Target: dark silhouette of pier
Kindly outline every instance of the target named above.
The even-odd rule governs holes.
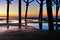
[[[58,30],[58,18],[59,6],[59,0],[54,0],[54,2],[56,5],[56,30]]]
[[[9,23],[9,4],[10,4],[12,3],[10,2],[14,0],[5,0],[7,1],[7,23],[8,25]],[[7,25],[7,29],[8,28],[10,27]]]
[[[19,8],[18,6],[19,10],[19,28],[21,28],[21,0],[19,0],[18,5],[19,3]]]
[[[26,8],[25,19],[25,28],[27,28],[27,20],[28,8],[29,4],[35,0],[31,0],[29,3],[29,0],[25,1],[27,0],[23,0],[26,4]]]
[[[25,26],[27,29],[27,23],[28,23],[30,22],[27,22],[28,16],[27,18],[29,4],[33,2],[33,1],[37,1],[37,2],[39,5],[40,10],[39,8],[39,13],[38,20],[40,21],[36,22],[31,21],[30,23],[40,23],[39,24],[40,28],[39,26],[40,30],[42,30],[42,23],[45,23],[41,21],[45,20],[42,18],[43,10],[43,5],[46,4],[47,13],[48,19],[47,17],[48,21],[47,19],[49,30],[52,31],[54,30],[54,25],[56,25],[56,30],[58,30],[58,26],[60,26],[60,24],[58,24],[58,15],[60,4],[60,0],[30,0],[32,1],[28,0],[23,0],[26,4],[26,5],[25,18],[24,17],[25,21]],[[10,24],[9,21],[9,4],[13,3],[10,1],[14,1],[12,0],[6,0],[7,2],[7,17],[6,15],[7,19],[6,18],[7,21],[6,22],[8,23],[4,24],[0,24],[1,25],[7,25],[7,28],[9,28],[9,25],[16,25],[17,26],[18,25],[20,29],[22,24],[21,22],[21,18],[22,20],[21,15],[21,0],[18,0],[18,13],[19,23],[15,24],[17,23],[13,24]],[[55,6],[56,4],[56,24],[52,23],[54,22],[53,17],[52,13],[53,15],[52,10],[52,6],[53,2],[52,4],[53,1]],[[46,1],[45,3],[43,2]]]
[[[38,18],[39,22],[39,24],[40,28],[39,26],[40,30],[42,30],[42,20],[43,8],[43,1],[45,0],[40,0],[41,2],[41,3],[37,0],[36,0],[39,5],[40,9],[39,10],[39,20]]]
[[[53,30],[54,29],[53,26],[53,20],[52,9],[52,1],[50,0],[46,0],[47,10],[48,18],[49,30]]]
[[[60,30],[58,30],[58,27],[60,27],[60,24],[58,22],[60,22],[60,19],[58,19],[59,6],[60,7],[60,0],[23,0],[23,2],[25,2],[26,3],[26,11],[25,11],[25,17],[23,18],[21,17],[21,11],[22,9],[21,9],[21,4],[22,2],[21,2],[22,0],[18,0],[18,21],[19,21],[18,23],[10,23],[11,21],[9,21],[9,7],[10,5],[9,4],[11,4],[12,2],[10,2],[15,0],[6,0],[7,1],[7,16],[6,16],[6,19],[2,19],[1,21],[3,20],[6,20],[7,23],[0,23],[0,26],[7,26],[7,29],[4,29],[2,27],[3,31],[0,30],[0,31],[3,32],[2,34],[0,33],[0,40],[57,40],[60,39],[59,35],[60,36]],[[29,18],[27,17],[28,15],[27,14],[28,14],[28,8],[30,3],[32,3],[33,1],[37,1],[38,4],[39,4],[39,14],[38,17],[35,18],[35,17],[34,18],[32,17],[32,19],[31,19],[31,17]],[[42,15],[43,14],[43,5],[46,4],[46,9],[47,9],[47,16],[48,18],[43,18],[43,15]],[[53,9],[52,7],[54,3],[54,5],[56,5],[56,18],[55,19],[53,18],[53,10],[52,10]],[[39,24],[39,29],[37,29],[32,26],[33,24],[29,26],[29,25],[27,25],[28,23],[38,23]],[[50,28],[48,30],[44,30],[42,29],[42,25],[43,23],[48,23],[48,27]],[[18,26],[18,28],[17,29],[15,28],[13,29],[13,30],[12,29],[9,29],[9,26]],[[24,19],[24,23],[21,22],[21,19]],[[54,30],[54,26],[56,26],[56,30]],[[31,21],[37,19],[38,21]],[[27,20],[27,19],[31,19],[31,20]],[[44,1],[47,1],[44,3]],[[29,28],[31,27],[32,29]],[[55,24],[54,22],[56,22]],[[24,27],[24,28],[21,27]],[[54,2],[52,3],[52,2]],[[35,25],[34,25],[35,26]],[[37,26],[36,26],[37,27]],[[25,28],[25,29],[24,29]],[[15,29],[15,30],[14,29]],[[4,31],[4,32],[3,32]]]

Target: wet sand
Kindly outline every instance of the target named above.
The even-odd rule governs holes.
[[[27,33],[34,31],[35,31],[37,30],[30,28],[32,29],[26,28],[28,29],[22,28],[23,29],[16,28],[12,28],[6,29],[8,28],[4,28],[0,30],[0,40],[13,40],[17,39],[16,40],[21,38],[19,37],[24,37],[26,33],[27,36]]]
[[[25,28],[20,29],[14,28],[15,29],[9,28],[11,29],[6,29],[2,30],[5,32],[0,33],[0,40],[56,40],[60,39],[60,31],[42,31],[44,30],[40,31],[42,30],[30,29],[23,29]]]

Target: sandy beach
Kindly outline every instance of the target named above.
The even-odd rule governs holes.
[[[16,29],[4,29],[5,31],[1,33],[0,34],[0,40],[55,40],[60,39],[60,36],[59,38],[60,34],[60,31],[46,31],[42,30],[41,32],[41,30],[31,29],[20,29],[14,28]]]

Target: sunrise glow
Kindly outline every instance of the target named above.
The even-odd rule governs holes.
[[[29,5],[28,13],[28,17],[35,16],[35,17],[39,15],[39,4],[38,6],[37,2],[34,2]],[[14,0],[14,2],[13,0],[11,5],[10,3],[10,11],[9,9],[10,13],[9,11],[9,16],[11,16],[15,17],[13,16],[17,17],[18,15],[18,0]],[[1,0],[2,3],[0,5],[0,15],[1,17],[5,16],[5,18],[7,14],[6,10],[7,12],[7,5],[5,0],[3,1]],[[21,12],[21,16],[24,17],[25,15],[26,6],[24,5],[26,5],[22,0]],[[43,16],[47,16],[46,3],[43,8]],[[56,7],[57,6],[53,6],[53,16],[55,16],[56,14],[56,9],[55,11]],[[59,15],[60,17],[60,14],[57,14]],[[59,12],[60,13],[60,9]],[[3,5],[3,3],[4,3],[4,4]]]

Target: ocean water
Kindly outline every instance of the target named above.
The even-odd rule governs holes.
[[[33,27],[34,28],[39,29],[39,24],[37,19],[28,19],[27,22],[27,27],[30,26],[28,27]],[[42,25],[42,30],[48,30],[50,28],[48,26],[48,22],[45,23],[43,20],[44,23]],[[20,21],[16,20],[9,20],[9,23],[18,23]],[[0,29],[3,29],[8,27],[5,25],[1,25],[3,26],[0,26]],[[2,23],[2,24],[7,22],[5,21],[7,20],[0,20],[0,25]],[[21,22],[23,26],[24,24],[25,26],[25,20],[23,18]],[[18,28],[18,26],[14,26],[16,25],[13,26],[9,26],[9,28]],[[54,30],[56,30],[56,26],[54,24]],[[60,27],[57,28],[60,30]],[[60,22],[57,23],[60,24]],[[22,25],[21,27],[23,27]],[[37,22],[37,23],[36,24],[36,22]],[[55,22],[54,21],[54,23],[55,23]]]

